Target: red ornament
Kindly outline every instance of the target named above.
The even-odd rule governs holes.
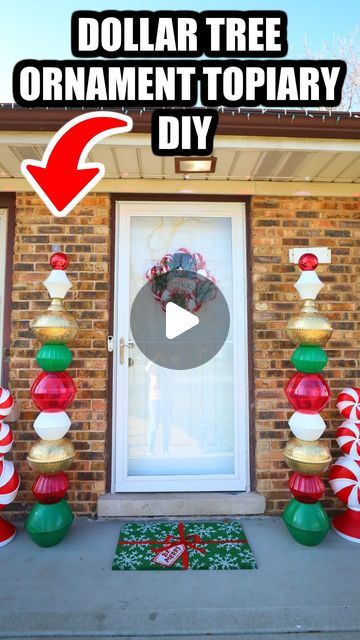
[[[62,472],[51,475],[47,475],[43,474],[39,476],[32,486],[32,491],[38,501],[43,504],[50,504],[55,503],[63,499],[69,487],[69,481],[67,475]]]
[[[286,395],[290,403],[296,411],[300,411],[306,413],[316,413],[321,412],[328,402],[331,396],[330,390],[328,385],[324,378],[319,374],[305,374],[297,371],[289,380],[285,388]]]
[[[50,259],[50,264],[54,270],[62,270],[64,271],[68,268],[69,264],[69,258],[66,254],[61,252],[56,252],[58,253],[53,254]]]
[[[325,486],[320,477],[318,476],[308,476],[295,472],[290,476],[288,484],[290,491],[297,500],[304,503],[316,503],[322,496],[325,490]]]
[[[314,270],[317,268],[318,264],[318,259],[316,255],[311,253],[304,253],[300,258],[298,262],[299,267],[303,271],[309,271]]]
[[[42,411],[64,411],[70,405],[74,398],[77,390],[74,381],[65,371],[61,372],[48,372],[42,371],[32,384],[30,391],[31,398],[36,406]]]

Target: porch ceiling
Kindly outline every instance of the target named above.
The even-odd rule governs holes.
[[[240,181],[339,183],[360,183],[360,140],[333,140],[305,138],[291,138],[243,136],[216,136],[213,155],[217,157],[216,171],[212,174],[189,174],[188,179]],[[115,136],[97,145],[88,156],[89,160],[101,162],[105,165],[106,171],[105,178],[125,180],[137,179],[172,180],[186,177],[175,173],[174,157],[157,157],[152,154],[150,136],[145,134],[126,134],[122,136]],[[52,134],[43,132],[0,132],[0,179],[21,178],[20,164],[23,159],[40,159]]]

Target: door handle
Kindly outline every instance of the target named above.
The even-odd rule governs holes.
[[[135,345],[136,344],[132,341],[127,342],[129,343],[125,343],[125,339],[122,337],[120,340],[120,348],[119,350],[120,364],[123,365],[125,361],[125,350],[126,348],[130,349],[134,347]]]

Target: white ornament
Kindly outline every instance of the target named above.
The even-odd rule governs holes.
[[[63,411],[57,411],[53,412],[49,411],[42,411],[37,417],[33,425],[34,429],[40,438],[46,440],[57,440],[63,438],[69,430],[71,426],[71,421],[68,415]]]
[[[72,286],[70,281],[67,276],[66,271],[53,269],[47,278],[44,282],[44,284],[48,291],[51,298],[57,298],[64,299],[66,295]]]
[[[302,299],[310,299],[315,300],[318,294],[324,285],[319,278],[315,270],[303,271],[294,286],[297,290],[299,294]]]
[[[314,441],[321,437],[326,428],[326,425],[323,419],[319,413],[312,413],[312,414],[296,411],[291,417],[288,423],[292,432],[296,438],[306,441]]]

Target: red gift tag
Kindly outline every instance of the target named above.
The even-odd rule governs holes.
[[[184,552],[186,548],[184,544],[176,544],[166,549],[161,551],[157,554],[153,560],[153,562],[163,566],[168,567],[172,566],[180,557]]]

